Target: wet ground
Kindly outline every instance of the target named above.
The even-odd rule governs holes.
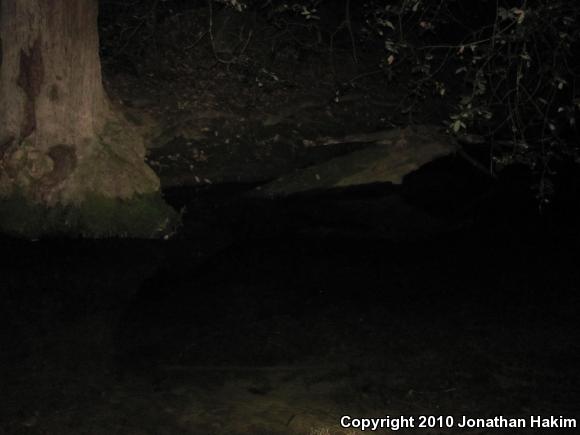
[[[499,416],[528,419],[534,415],[579,418],[580,390],[578,324],[580,270],[578,235],[559,218],[533,217],[534,203],[502,186],[500,197],[480,175],[464,176],[471,166],[449,157],[410,177],[402,187],[383,185],[268,201],[244,196],[252,186],[216,186],[200,190],[178,189],[165,192],[168,200],[185,211],[185,226],[177,238],[168,241],[84,240],[2,241],[1,289],[2,295],[0,434],[355,434],[361,431],[340,425],[342,416],[369,417],[434,415],[481,418]],[[552,433],[547,428],[494,429],[456,428],[406,428],[400,433]],[[463,183],[453,181],[460,172]]]

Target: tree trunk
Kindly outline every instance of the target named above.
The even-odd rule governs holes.
[[[17,194],[36,204],[41,204],[48,207],[78,205],[91,196],[127,200],[139,194],[155,194],[159,189],[159,179],[144,162],[145,148],[142,140],[130,127],[121,115],[112,110],[102,85],[97,21],[98,0],[0,0],[0,197],[5,198]]]

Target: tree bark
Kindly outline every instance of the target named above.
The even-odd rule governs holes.
[[[159,179],[144,162],[145,148],[142,140],[118,112],[112,110],[102,84],[97,21],[98,0],[0,0],[0,196],[5,198],[17,193],[34,202],[50,206],[80,204],[90,195],[112,198],[129,199],[136,195],[154,193],[159,190]]]

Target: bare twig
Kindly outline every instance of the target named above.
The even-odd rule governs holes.
[[[358,59],[357,52],[356,43],[354,35],[352,28],[352,24],[350,6],[350,0],[346,0],[345,5],[345,24],[348,31],[351,42],[353,60],[355,64],[358,64]]]

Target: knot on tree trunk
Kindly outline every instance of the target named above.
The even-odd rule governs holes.
[[[58,184],[67,179],[75,169],[77,166],[77,157],[75,147],[70,145],[60,144],[51,147],[47,154],[53,163],[53,170],[45,176],[43,180],[43,184],[49,187],[53,187]]]
[[[49,193],[59,184],[68,179],[77,166],[77,157],[75,147],[71,145],[59,144],[52,146],[46,152],[35,148],[25,142],[8,156],[5,156],[3,165],[5,172],[12,181],[14,186],[30,193],[37,201],[44,201]]]

